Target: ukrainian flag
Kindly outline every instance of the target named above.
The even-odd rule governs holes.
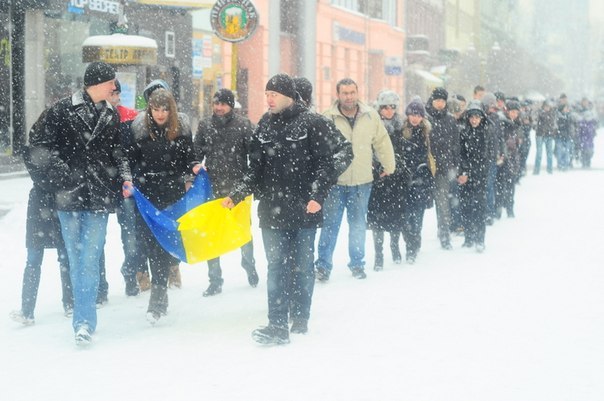
[[[133,195],[140,213],[161,246],[172,255],[182,261],[191,264],[215,258],[240,247],[251,240],[251,195],[232,209],[228,209],[221,206],[222,199],[212,200],[211,184],[209,178],[204,170],[200,170],[189,191],[176,203],[163,210],[158,210],[135,186]]]

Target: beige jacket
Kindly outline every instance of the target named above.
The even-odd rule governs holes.
[[[395,169],[395,160],[393,147],[389,136],[383,124],[379,115],[374,109],[359,101],[358,103],[359,111],[353,129],[344,115],[338,109],[337,99],[328,110],[324,112],[325,116],[333,121],[345,138],[352,143],[354,157],[350,166],[338,177],[337,185],[352,186],[373,182],[372,161],[374,151],[385,173],[392,174]]]

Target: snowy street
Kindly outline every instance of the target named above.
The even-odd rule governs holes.
[[[24,238],[29,178],[0,179],[0,209],[11,210],[0,218],[0,275],[0,398],[4,401],[60,400],[65,401],[253,400],[272,401],[311,400],[382,401],[386,400],[479,401],[600,401],[604,399],[604,263],[602,232],[604,221],[604,132],[600,129],[592,168],[525,176],[516,190],[515,220],[504,217],[487,229],[484,254],[461,247],[463,237],[453,237],[453,251],[442,250],[436,235],[435,209],[426,211],[421,252],[414,266],[393,264],[389,252],[385,252],[385,269],[373,272],[373,243],[369,231],[366,244],[367,280],[354,280],[347,268],[347,228],[344,223],[340,233],[333,275],[328,283],[316,283],[308,335],[291,335],[291,345],[266,348],[253,342],[250,333],[255,327],[266,324],[266,265],[258,223],[254,219],[255,253],[261,283],[255,289],[248,286],[238,250],[221,258],[225,281],[222,295],[201,297],[208,283],[206,264],[182,265],[183,289],[169,291],[169,314],[153,328],[145,319],[149,292],[126,298],[120,268],[123,257],[116,215],[110,217],[106,248],[109,301],[99,312],[98,329],[88,350],[75,347],[71,320],[63,316],[58,265],[55,250],[46,251],[33,327],[24,327],[10,320],[9,312],[20,307],[22,276],[26,255]]]

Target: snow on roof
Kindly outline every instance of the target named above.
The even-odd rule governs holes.
[[[119,33],[109,35],[97,35],[86,38],[82,44],[83,47],[92,46],[102,47],[107,46],[133,47],[144,48],[151,48],[158,49],[157,42],[153,39],[136,35],[127,35]]]

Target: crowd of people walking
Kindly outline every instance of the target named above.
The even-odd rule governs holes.
[[[307,334],[315,282],[327,283],[336,264],[333,257],[344,212],[348,223],[348,267],[353,278],[366,279],[365,243],[367,230],[372,230],[375,272],[384,269],[384,233],[388,233],[392,262],[412,264],[420,257],[424,212],[434,207],[437,220],[437,237],[443,250],[452,251],[452,235],[464,235],[463,247],[485,252],[486,229],[505,213],[509,219],[515,217],[515,187],[526,173],[532,134],[535,130],[536,148],[533,174],[540,174],[542,152],[545,147],[547,173],[554,173],[554,158],[561,172],[579,165],[590,168],[597,118],[587,98],[572,106],[565,95],[539,103],[475,87],[472,100],[436,87],[425,102],[417,96],[404,106],[398,94],[384,89],[372,104],[361,102],[357,82],[346,77],[335,85],[336,99],[323,115],[313,110],[311,82],[279,73],[268,80],[265,91],[268,110],[256,125],[235,111],[235,93],[220,88],[213,97],[211,117],[201,120],[194,136],[188,116],[179,112],[169,85],[160,80],[152,81],[143,92],[148,107],[138,113],[119,105],[120,86],[112,66],[96,61],[85,69],[84,88],[47,109],[32,128],[24,159],[33,182],[27,210],[27,262],[24,270],[21,308],[11,313],[12,320],[32,326],[44,248],[56,248],[61,274],[64,315],[71,317],[77,346],[90,345],[97,323],[96,309],[107,302],[104,250],[108,213],[117,212],[124,254],[122,269],[127,297],[150,289],[147,320],[154,325],[169,311],[168,287],[181,287],[179,260],[162,248],[131,199],[134,185],[160,210],[180,200],[202,168],[211,179],[214,196],[230,209],[252,193],[258,202],[258,217],[267,263],[268,325],[252,331],[253,339],[262,344],[284,344],[290,342],[290,333]],[[260,283],[252,241],[241,248],[241,263],[251,288]],[[208,261],[209,287],[202,293],[204,297],[220,295],[224,284],[219,257]],[[406,250],[401,252],[401,236]]]

